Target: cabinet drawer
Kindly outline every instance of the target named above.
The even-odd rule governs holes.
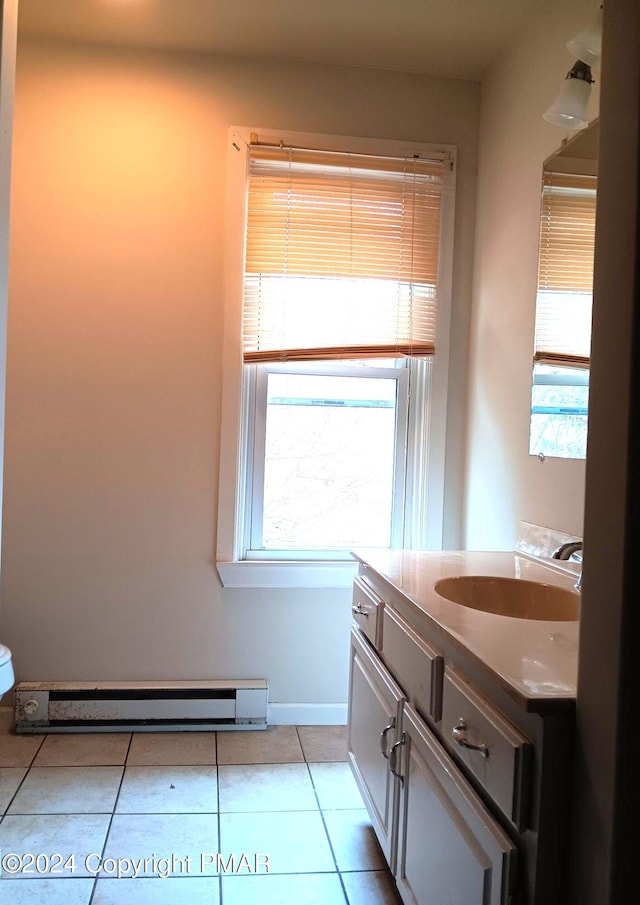
[[[382,622],[380,618],[380,614],[384,606],[382,599],[375,592],[363,579],[358,577],[354,580],[352,600],[352,613],[355,621],[375,647],[380,649],[381,641]]]
[[[385,663],[415,709],[423,715],[437,722],[441,717],[443,660],[436,650],[421,638],[396,611],[386,606],[383,611],[382,648],[382,656]]]
[[[532,749],[531,743],[471,686],[460,673],[447,666],[444,675],[442,721],[443,739],[465,764],[505,815],[520,831],[527,827],[529,789],[529,772]]]

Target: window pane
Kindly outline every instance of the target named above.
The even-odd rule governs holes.
[[[270,373],[268,378],[263,525],[263,547],[267,549],[352,547],[357,546],[390,546],[394,466],[397,381],[393,378],[347,377]]]
[[[262,274],[245,274],[245,335],[252,351],[353,348],[416,345],[431,342],[435,333],[436,305],[436,286],[389,279],[270,276]]]
[[[537,296],[535,350],[540,353],[550,353],[588,357],[590,353],[591,333],[592,293],[562,292],[538,292]]]

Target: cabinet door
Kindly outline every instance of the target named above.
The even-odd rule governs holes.
[[[396,881],[405,905],[507,905],[515,880],[515,846],[491,815],[443,748],[415,711],[405,704],[403,715],[402,773],[403,777],[400,807]]]
[[[353,628],[351,638],[351,658],[349,704],[348,758],[382,849],[393,871],[397,844],[395,828],[398,804],[399,781],[388,768],[389,751],[399,738],[403,699],[402,692],[357,630]]]

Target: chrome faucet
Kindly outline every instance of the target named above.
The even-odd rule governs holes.
[[[573,541],[564,543],[553,552],[552,558],[565,561],[569,560],[572,555],[582,549],[583,545],[581,541]]]
[[[576,541],[572,542],[566,542],[559,546],[552,554],[552,558],[559,560],[567,561],[575,553],[583,549],[582,541]],[[579,592],[582,588],[582,568],[577,580],[574,585],[574,589]]]

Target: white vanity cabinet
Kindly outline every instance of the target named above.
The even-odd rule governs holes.
[[[523,711],[497,683],[443,633],[439,634],[410,602],[364,564],[354,589],[354,621],[351,636],[348,757],[375,831],[405,905],[557,905],[564,901],[563,861],[565,848],[570,726],[571,720],[563,707],[553,708],[545,715]],[[368,599],[375,600],[375,625],[355,609],[364,607]]]
[[[349,718],[349,759],[379,841],[404,901],[413,905],[506,905],[513,884],[516,849],[423,721],[407,701],[403,692],[369,646],[359,629],[352,630]]]

